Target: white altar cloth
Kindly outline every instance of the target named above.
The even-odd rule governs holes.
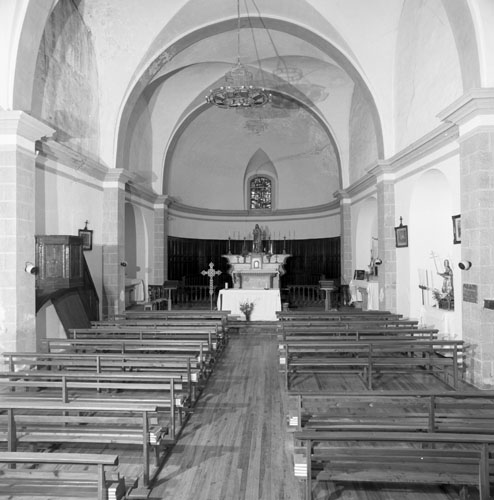
[[[240,310],[240,304],[246,301],[250,302],[254,302],[254,308],[251,315],[251,321],[277,321],[276,311],[282,311],[280,291],[277,289],[222,289],[219,293],[217,301],[217,306],[218,310],[230,310],[232,315],[238,315],[241,319],[245,319],[245,315]]]
[[[352,299],[352,302],[358,301],[362,301],[362,295],[359,289],[364,289],[367,293],[367,305],[366,310],[379,310],[379,284],[377,281],[355,280],[350,280],[349,287]]]

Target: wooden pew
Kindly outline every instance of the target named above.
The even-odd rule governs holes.
[[[494,391],[452,391],[414,392],[402,391],[339,393],[332,391],[321,391],[316,393],[307,391],[289,391],[290,406],[288,416],[288,424],[291,429],[380,431],[437,432],[490,433],[494,431]]]
[[[112,372],[121,373],[158,373],[166,377],[178,378],[187,386],[186,397],[180,398],[184,401],[188,399],[191,403],[195,403],[202,381],[207,377],[208,372],[201,368],[197,360],[186,356],[175,356],[139,354],[132,355],[103,353],[51,353],[29,352],[4,352],[3,357],[7,366],[7,371],[13,372],[31,370],[48,370],[62,372],[72,371],[102,373]]]
[[[145,488],[150,484],[150,452],[154,452],[157,468],[161,465],[160,450],[165,446],[175,444],[175,439],[168,423],[163,420],[163,414],[159,405],[134,401],[121,402],[117,399],[97,401],[72,401],[65,403],[36,398],[32,399],[18,399],[10,397],[10,393],[0,400],[0,439],[7,443],[9,452],[17,451],[19,446],[57,443],[76,444],[81,455],[85,454],[84,448],[78,445],[100,445],[136,446],[142,450],[142,472],[132,480],[140,482],[141,478]]]
[[[281,311],[277,312],[278,318],[282,321],[296,321],[300,320],[305,321],[321,320],[332,321],[338,321],[363,320],[367,319],[372,320],[400,319],[404,317],[400,314],[392,313],[388,311],[358,311],[356,310],[351,312],[349,311],[344,312],[334,311],[319,311],[315,312],[311,311]]]
[[[280,364],[284,367],[286,388],[290,389],[291,376],[301,373],[356,373],[363,377],[370,391],[373,387],[373,373],[389,371],[395,373],[415,371],[418,367],[435,375],[441,374],[452,378],[452,386],[457,389],[460,364],[459,352],[464,342],[455,340],[421,340],[395,339],[397,340],[352,341],[340,342],[324,340],[292,342],[288,340],[284,342],[282,351],[280,355]]]
[[[190,321],[186,320],[169,320],[138,319],[134,320],[121,320],[92,322],[91,329],[72,329],[68,331],[80,334],[92,329],[98,331],[128,331],[134,333],[136,331],[149,332],[155,332],[159,336],[188,335],[192,338],[200,334],[209,334],[211,338],[217,345],[217,349],[221,350],[226,346],[228,339],[228,328],[224,328],[219,321],[205,320],[194,320]]]
[[[42,340],[42,344],[47,352],[61,351],[70,352],[79,352],[98,353],[109,352],[127,354],[140,354],[144,353],[163,354],[170,354],[188,356],[192,356],[196,358],[201,367],[209,367],[214,360],[214,351],[212,352],[207,342],[191,340],[175,340],[171,339],[163,340],[157,340],[151,339],[147,340],[114,338],[106,339],[68,339],[48,338]]]
[[[196,310],[188,309],[186,310],[158,310],[144,311],[132,310],[126,311],[120,315],[117,315],[115,319],[156,319],[160,320],[165,319],[185,319],[185,320],[193,318],[208,319],[219,320],[225,328],[228,322],[228,316],[231,315],[231,311],[227,310],[214,311],[206,310]]]
[[[352,320],[340,320],[336,321],[318,320],[308,320],[286,321],[282,322],[280,326],[285,331],[300,329],[307,329],[311,328],[326,329],[360,329],[371,328],[375,329],[380,328],[395,328],[399,327],[408,328],[418,327],[418,320],[392,319],[354,319]]]
[[[176,416],[180,418],[186,402],[179,392],[182,388],[181,382],[173,377],[165,378],[160,374],[146,374],[67,372],[45,372],[38,370],[19,372],[0,372],[0,387],[4,392],[4,399],[21,401],[48,400],[63,403],[75,402],[88,403],[113,401],[117,404],[151,404],[159,407],[160,412],[167,412],[169,419],[167,425],[170,439],[175,439],[176,433]]]
[[[305,430],[294,433],[294,438],[304,444],[304,453],[297,453],[295,464],[295,475],[306,479],[306,500],[312,500],[313,480],[324,481],[359,482],[388,482],[434,484],[475,485],[479,490],[480,500],[490,500],[490,484],[493,471],[492,460],[492,446],[494,442],[494,434],[433,433],[405,432],[330,432]]]
[[[315,327],[305,328],[283,329],[279,337],[282,342],[284,341],[321,340],[335,340],[339,341],[348,340],[381,340],[405,338],[412,339],[425,339],[432,340],[438,337],[439,330],[434,328],[407,328],[403,327],[373,328],[319,328]]]
[[[29,464],[29,467],[1,468],[0,473],[0,492],[8,492],[8,498],[31,498],[39,500],[67,497],[69,490],[71,498],[78,497],[85,500],[120,500],[127,497],[127,492],[124,478],[107,470],[118,465],[118,456],[113,454],[42,453],[29,452],[0,452],[0,463],[11,465]],[[41,467],[33,468],[32,464]],[[62,466],[70,466],[64,470]]]
[[[104,339],[113,338],[134,339],[141,340],[171,340],[197,341],[206,343],[209,351],[215,355],[215,356],[221,352],[224,346],[224,338],[222,334],[216,331],[215,327],[171,327],[149,326],[121,326],[110,326],[70,329],[68,337],[73,339],[96,338]]]

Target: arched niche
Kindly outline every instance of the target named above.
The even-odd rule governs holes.
[[[453,270],[455,293],[458,297],[459,285],[457,268],[453,243],[453,229],[452,225],[453,205],[453,189],[448,179],[444,173],[436,169],[432,169],[421,175],[416,182],[411,194],[410,203],[410,211],[408,228],[409,234],[409,286],[403,283],[404,288],[409,290],[410,316],[423,318],[425,309],[437,311],[437,305],[432,296],[432,289],[441,289],[442,283],[442,277],[437,274],[444,271],[444,260],[448,259]],[[441,329],[442,333],[451,327],[445,327],[442,317],[435,326]],[[423,290],[419,286],[426,286],[428,290]],[[455,303],[462,303],[458,298]]]
[[[147,223],[141,208],[130,203],[125,203],[125,260],[127,263],[125,270],[126,279],[135,281],[142,280],[142,291],[144,296],[149,282],[149,267],[150,257],[149,252],[150,244]]]
[[[359,208],[357,216],[357,221],[355,227],[355,235],[354,239],[355,245],[354,251],[355,259],[355,268],[369,271],[369,266],[371,258],[371,251],[372,249],[374,258],[378,257],[377,252],[377,240],[378,234],[377,219],[378,207],[376,197],[370,197],[363,201]]]

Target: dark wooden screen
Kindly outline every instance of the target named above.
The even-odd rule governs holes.
[[[287,253],[292,254],[285,265],[286,273],[282,279],[282,286],[297,284],[316,285],[323,275],[328,279],[340,279],[340,237],[328,238],[287,241],[273,241],[273,253],[282,253],[284,245]],[[227,273],[228,263],[221,255],[228,253],[228,240],[209,240],[168,237],[168,279],[184,281],[184,285],[192,285],[209,284],[208,278],[201,275],[201,270],[208,270],[209,262],[213,262],[215,270],[221,270],[223,274]],[[242,254],[243,240],[231,240],[230,249],[232,254]],[[215,285],[221,284],[226,276],[221,276],[215,280]],[[247,250],[251,251],[252,241],[247,241]]]

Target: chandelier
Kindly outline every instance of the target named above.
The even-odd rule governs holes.
[[[206,97],[207,102],[221,108],[255,108],[264,106],[271,101],[272,97],[270,92],[265,89],[254,84],[253,74],[244,65],[240,63],[240,0],[237,0],[237,63],[224,75],[225,85],[212,89]]]

